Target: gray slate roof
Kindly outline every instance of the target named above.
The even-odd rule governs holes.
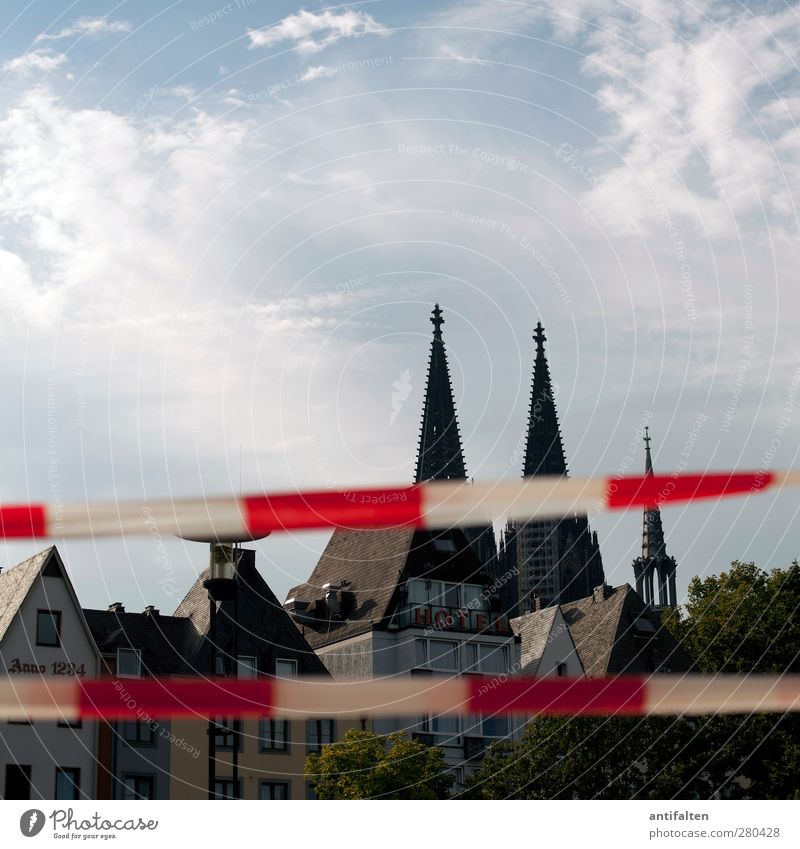
[[[538,611],[533,611],[511,620],[511,626],[514,633],[521,638],[521,664],[520,675],[525,676],[536,676],[558,611],[558,606],[551,606]]]
[[[55,547],[51,546],[15,566],[4,570],[0,575],[0,641],[4,636],[33,584],[48,560]]]
[[[650,609],[630,585],[626,584],[618,587],[606,589],[606,598],[598,600],[593,595],[561,606],[561,610],[568,625],[587,676],[594,677],[623,674],[648,674],[655,667],[668,666],[672,672],[688,672],[693,668],[693,660],[661,624],[659,616]]]

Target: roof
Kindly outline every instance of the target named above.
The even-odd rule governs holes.
[[[193,643],[193,626],[188,618],[111,610],[84,609],[84,613],[101,654],[115,653],[119,647],[140,649],[143,669],[150,675],[169,674],[188,674],[192,671],[186,648]]]
[[[537,672],[548,642],[558,610],[557,606],[551,606],[538,611],[533,611],[511,620],[511,626],[514,634],[521,638],[521,644],[520,675],[525,676],[535,676]]]
[[[0,572],[0,641],[4,637],[23,602],[34,582],[49,559],[51,553],[55,550],[55,546],[51,546],[15,566]]]
[[[692,669],[693,661],[662,624],[659,617],[641,598],[629,584],[613,588],[598,588],[594,595],[563,605],[560,608],[568,625],[585,671],[588,677],[600,677],[621,674],[645,674],[666,666],[673,672],[686,672]]]
[[[255,551],[244,549],[237,570],[239,578],[238,613],[238,652],[240,656],[253,656],[259,659],[259,668],[264,671],[272,670],[275,658],[297,659],[299,673],[330,676],[327,670],[255,567]],[[210,624],[210,604],[207,590],[203,585],[210,573],[206,570],[201,573],[176,610],[173,618],[186,618],[191,625],[185,645],[185,659],[193,671],[208,671],[208,643],[206,639]],[[231,602],[222,602],[216,619],[218,642],[221,651],[228,643],[233,612]]]
[[[345,621],[327,621],[317,629],[306,627],[305,635],[311,645],[317,647],[371,630],[372,623],[383,620],[389,612],[390,604],[411,549],[415,532],[411,530],[379,530],[335,530],[308,581],[291,589],[287,597],[312,602],[324,595],[323,587],[326,583],[350,581],[348,589],[353,598],[352,610]]]

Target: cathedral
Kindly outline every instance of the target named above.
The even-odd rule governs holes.
[[[605,579],[597,535],[590,531],[587,516],[578,514],[563,518],[509,523],[501,538],[499,557],[499,572],[507,574],[515,574],[517,582],[514,613],[522,613],[540,607],[569,602],[592,595],[594,588],[604,584]],[[534,338],[536,345],[523,471],[523,476],[567,476],[568,472],[548,363],[544,346],[546,337],[540,321],[535,328]]]

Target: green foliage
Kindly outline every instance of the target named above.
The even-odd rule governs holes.
[[[750,716],[672,717],[640,718],[537,717],[528,725],[522,741],[492,748],[463,795],[469,798],[501,799],[630,798],[750,798],[777,799],[800,798],[800,719],[797,715],[761,714]],[[676,611],[664,614],[665,624],[697,662],[699,672],[799,672],[800,626],[800,568],[796,562],[789,569],[764,572],[753,564],[734,562],[729,571],[718,576],[692,580],[684,615]]]
[[[383,737],[369,731],[347,730],[342,741],[325,746],[320,754],[310,754],[306,761],[305,771],[306,779],[314,783],[318,799],[446,799],[454,779],[447,772],[442,750],[408,739],[402,732]]]

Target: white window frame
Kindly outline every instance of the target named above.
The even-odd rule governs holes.
[[[132,648],[119,647],[117,650],[116,669],[116,677],[140,678],[142,669],[141,654],[141,650]],[[132,654],[136,657],[137,665],[137,673],[121,672],[121,658],[123,654],[128,655]]]
[[[276,658],[275,665],[276,663],[275,674],[275,678],[294,679],[298,677],[298,662],[296,659]],[[285,664],[290,667],[293,671],[291,675],[279,674],[278,669],[278,664]]]
[[[237,670],[237,677],[241,679],[252,679],[257,677],[257,658],[254,656],[240,656],[238,657]]]

